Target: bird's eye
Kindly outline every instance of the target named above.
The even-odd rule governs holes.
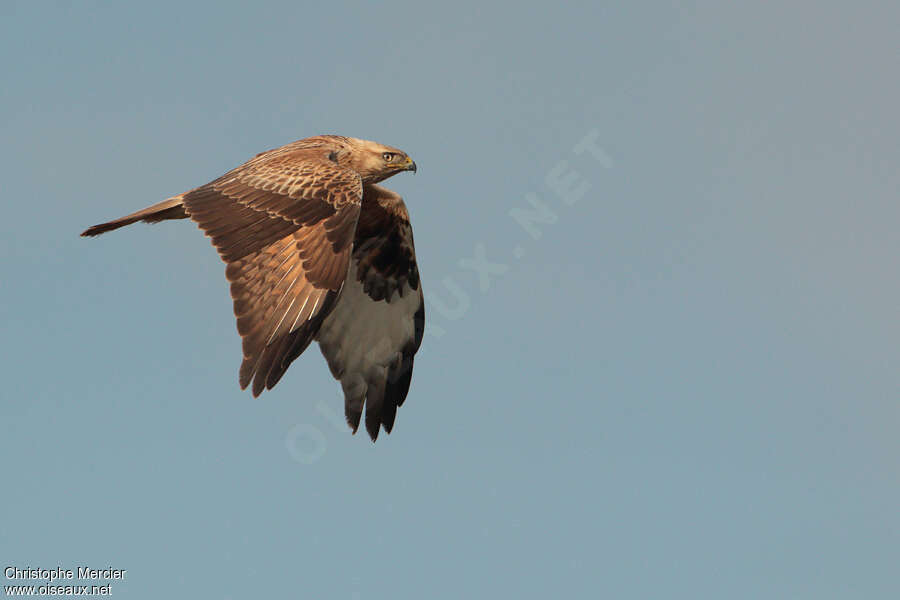
[[[392,153],[386,152],[383,154],[383,158],[386,162],[390,162],[393,160],[394,156]]]

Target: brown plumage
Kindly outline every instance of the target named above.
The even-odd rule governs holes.
[[[373,142],[337,136],[316,136],[265,152],[207,184],[121,218],[89,228],[81,235],[94,236],[138,221],[151,222],[191,217],[207,235],[225,262],[239,332],[243,341],[243,359],[238,376],[242,390],[252,383],[253,396],[273,387],[311,342],[317,339],[335,378],[340,380],[345,394],[345,415],[355,433],[365,406],[367,430],[374,442],[381,426],[390,434],[397,410],[408,393],[414,355],[420,345],[424,328],[424,306],[408,214],[400,196],[375,184],[401,171],[416,170],[416,164],[402,151]]]

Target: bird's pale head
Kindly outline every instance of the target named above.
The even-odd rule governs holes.
[[[352,138],[348,138],[346,143],[347,151],[338,153],[337,162],[342,165],[359,173],[364,184],[379,182],[403,171],[417,171],[416,163],[404,152],[398,149],[371,141]]]

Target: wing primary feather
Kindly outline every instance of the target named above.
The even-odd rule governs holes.
[[[270,344],[275,336],[280,326],[289,312],[296,300],[296,297],[291,300],[289,305],[282,315],[281,319],[279,320],[268,339],[266,345]]]
[[[300,318],[303,314],[305,308],[309,301],[311,294],[308,294],[305,299],[303,306],[301,306],[291,326],[287,331],[294,331]],[[311,313],[315,310],[314,306]]]

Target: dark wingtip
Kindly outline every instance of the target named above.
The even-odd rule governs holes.
[[[365,420],[365,427],[373,443],[377,440],[379,434],[381,423],[381,419],[376,407],[375,409],[369,406],[367,401]]]
[[[361,410],[357,412],[356,410],[352,409],[345,404],[345,416],[348,426],[351,428],[353,436],[357,433],[361,418]]]
[[[242,362],[241,366],[239,370],[239,379],[238,383],[241,390],[246,390],[252,380],[253,373],[248,363],[249,361],[245,358]]]
[[[259,397],[262,392],[265,388],[264,381],[262,378],[257,375],[254,379],[252,390],[252,396],[255,398]]]

